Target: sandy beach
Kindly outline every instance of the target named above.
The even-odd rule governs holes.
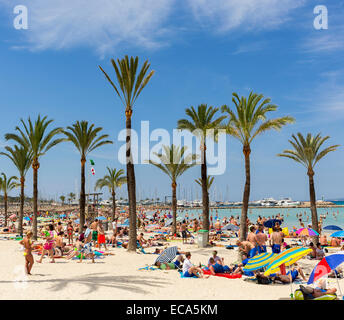
[[[89,259],[80,264],[75,260],[56,259],[56,264],[49,263],[49,259],[45,258],[42,264],[34,263],[31,277],[25,275],[23,266],[24,258],[17,241],[0,241],[0,282],[2,289],[0,295],[0,299],[110,299],[123,300],[146,299],[154,300],[167,299],[177,299],[188,300],[195,299],[216,300],[256,299],[263,300],[290,299],[290,285],[261,285],[240,279],[226,279],[212,276],[208,279],[182,279],[176,270],[158,270],[150,271],[137,269],[152,264],[156,258],[156,254],[128,253],[124,248],[112,248],[108,251],[116,254],[102,259],[97,259],[94,265]],[[174,242],[183,250],[191,251],[193,264],[201,263],[206,264],[214,248],[197,248],[197,245],[183,245],[179,242]],[[220,257],[224,257],[226,263],[228,264],[237,260],[237,251],[225,249],[224,247],[215,247]],[[303,258],[299,263],[307,275],[311,272],[316,262]],[[330,286],[336,286],[336,279],[329,279]],[[344,288],[344,278],[339,282]],[[297,289],[299,285],[293,284],[293,290]],[[149,248],[145,252],[153,252],[153,248]]]

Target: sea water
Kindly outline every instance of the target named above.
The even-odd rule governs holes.
[[[296,229],[301,227],[299,219],[302,213],[302,222],[306,228],[308,224],[312,224],[310,208],[272,208],[261,207],[257,208],[248,208],[248,217],[254,224],[259,216],[268,218],[279,214],[284,216],[284,221],[282,225],[283,227],[287,227],[291,230],[295,225]],[[323,223],[323,227],[330,225],[335,225],[344,229],[344,207],[328,207],[324,208],[317,208],[318,218],[320,221],[320,216],[324,216]],[[241,208],[210,208],[210,214],[213,218],[214,223],[217,216],[221,222],[224,217],[230,218],[228,217],[234,216],[240,224]],[[182,209],[178,209],[177,213],[177,217],[184,218],[186,213],[188,213],[189,219],[198,218],[202,216],[202,208],[195,209],[193,208],[184,208]]]

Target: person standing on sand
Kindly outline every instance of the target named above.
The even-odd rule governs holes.
[[[94,246],[96,246],[98,239],[98,233],[97,228],[98,230],[98,219],[94,219],[96,220],[90,225],[90,229],[92,230],[92,239]]]
[[[182,239],[183,243],[183,244],[187,243],[187,225],[185,220],[183,220],[183,222],[181,226]]]
[[[283,234],[280,230],[280,229],[275,227],[273,228],[273,232],[271,235],[270,244],[272,248],[272,252],[275,253],[279,254],[281,251],[281,246],[283,242]]]
[[[34,259],[32,253],[33,248],[33,244],[31,238],[33,234],[32,231],[28,231],[26,235],[23,240],[19,242],[20,244],[24,246],[25,267],[26,273],[27,275],[31,275],[31,271],[34,263]]]
[[[252,226],[250,227],[250,231],[248,235],[247,236],[247,241],[249,241],[254,246],[255,250],[256,251],[252,251],[252,255],[251,257],[257,254],[258,250],[257,245],[257,238],[255,232],[255,228],[256,227]]]
[[[219,219],[218,218],[214,226],[216,231],[216,238],[219,242],[220,241],[222,232],[221,229],[221,224]]]
[[[50,263],[55,263],[53,251],[54,243],[55,243],[53,231],[54,231],[54,227],[51,223],[49,226],[49,231],[46,231],[45,233],[45,237],[46,241],[43,247],[40,260],[36,261],[39,263],[42,263],[43,258],[46,252],[50,257],[51,259]]]
[[[67,225],[66,231],[68,240],[68,244],[70,245],[72,244],[73,246],[73,235],[74,231],[73,228],[72,223],[70,220]]]
[[[106,251],[107,251],[105,235],[105,231],[103,225],[101,221],[99,221],[98,224],[97,228],[98,236],[98,241],[99,249],[100,249],[102,244],[103,244]]]
[[[266,241],[268,240],[267,236],[264,232],[264,227],[262,224],[258,224],[258,229],[256,233],[256,238],[257,242],[258,252],[259,254],[267,252],[266,245]]]

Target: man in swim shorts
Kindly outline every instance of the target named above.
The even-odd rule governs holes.
[[[283,242],[283,234],[280,230],[280,229],[275,227],[273,228],[273,232],[271,235],[270,244],[271,242],[272,252],[275,253],[279,254],[281,251],[281,246]]]
[[[209,269],[212,275],[214,275],[218,273],[230,273],[231,271],[231,270],[228,266],[220,264],[217,262],[215,262],[214,258],[210,258],[209,261],[210,262]]]
[[[94,219],[96,220],[90,225],[90,229],[92,230],[92,237],[93,245],[95,246],[97,244],[98,238],[98,234],[97,230],[98,226],[98,219]]]
[[[266,243],[267,239],[268,240],[267,236],[264,232],[264,226],[261,224],[259,224],[258,227],[258,229],[256,233],[256,237],[258,253],[259,254],[267,252]]]

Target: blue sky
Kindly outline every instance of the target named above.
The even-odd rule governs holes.
[[[271,116],[293,115],[297,122],[284,128],[281,132],[270,132],[258,138],[252,145],[251,198],[290,196],[295,199],[308,199],[308,181],[304,168],[290,160],[279,158],[275,155],[288,147],[288,139],[294,132],[330,134],[329,144],[343,144],[344,100],[344,23],[342,19],[344,12],[344,1],[235,0],[165,0],[89,1],[87,7],[82,0],[73,1],[59,0],[55,1],[33,0],[24,1],[29,13],[29,30],[15,30],[13,26],[15,0],[0,0],[0,101],[1,105],[0,148],[6,145],[3,134],[13,131],[20,118],[36,117],[39,113],[55,120],[53,125],[66,127],[76,120],[88,120],[103,128],[116,143],[112,146],[103,147],[89,156],[96,161],[96,179],[104,175],[106,166],[122,167],[117,160],[117,152],[122,143],[117,141],[117,135],[125,126],[123,106],[98,68],[99,63],[113,75],[110,58],[121,58],[126,54],[140,57],[142,63],[147,58],[156,73],[137,101],[133,117],[133,128],[139,128],[141,120],[150,120],[150,129],[163,128],[171,131],[185,114],[185,108],[203,103],[215,106],[230,104],[232,92],[247,96],[251,90],[268,96],[280,109]],[[39,174],[39,191],[43,197],[55,197],[76,190],[80,179],[80,158],[71,144],[65,143],[58,146],[41,159],[41,168]],[[244,165],[240,143],[227,137],[227,169],[224,175],[215,177],[216,197],[241,201],[244,181]],[[342,184],[344,172],[343,156],[344,150],[340,149],[329,155],[317,166],[315,179],[318,198],[343,198]],[[170,195],[170,183],[167,177],[149,165],[137,165],[136,170],[137,188],[141,198]],[[328,6],[329,30],[317,30],[313,28],[314,7],[319,4]],[[198,166],[185,174],[179,181],[190,197],[191,187],[194,195],[202,193],[193,180],[201,175]],[[17,173],[8,159],[1,157],[0,168],[9,175]],[[30,171],[27,178],[27,194],[32,192],[32,176]],[[118,194],[125,197],[126,187]]]

